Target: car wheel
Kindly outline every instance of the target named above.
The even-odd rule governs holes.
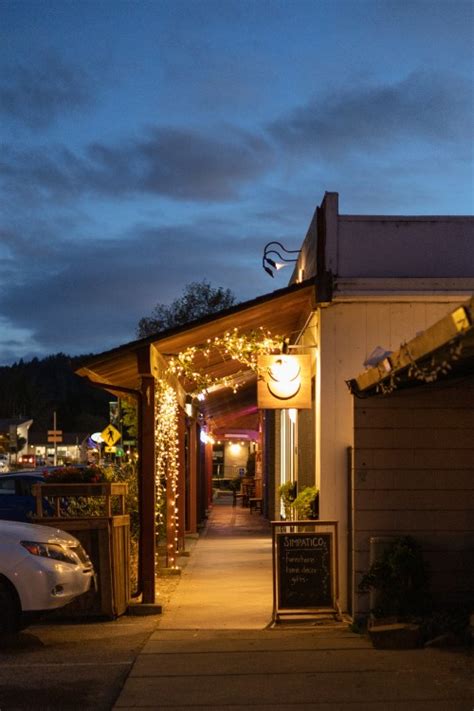
[[[0,580],[0,633],[8,633],[17,631],[20,626],[20,611],[17,597],[13,589],[5,582]]]

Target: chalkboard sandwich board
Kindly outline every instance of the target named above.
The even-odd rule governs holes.
[[[280,611],[289,614],[302,614],[319,610],[338,609],[335,580],[337,574],[335,562],[336,558],[337,529],[334,525],[334,531],[323,531],[317,530],[317,523],[312,527],[301,524],[298,531],[298,521],[288,524],[273,521],[274,530],[273,545],[274,575],[274,620]]]
[[[285,532],[277,534],[278,608],[284,610],[304,608],[308,609],[334,607],[332,584],[332,533],[322,532]]]

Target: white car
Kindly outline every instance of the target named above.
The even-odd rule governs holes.
[[[4,454],[0,454],[0,473],[7,472],[9,471],[9,464],[8,455]]]
[[[93,565],[79,541],[69,533],[51,527],[13,521],[0,520],[0,633],[15,631],[25,624],[30,617],[62,607],[78,596],[88,591],[95,580]]]

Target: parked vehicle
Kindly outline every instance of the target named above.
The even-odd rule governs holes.
[[[0,453],[0,473],[8,472],[9,470],[9,462],[8,455],[6,454]]]
[[[21,470],[16,472],[3,475],[0,478],[0,519],[26,522],[30,521],[36,510],[35,498],[32,492],[32,488],[34,484],[45,481],[42,473],[38,471],[31,471]]]
[[[0,521],[0,633],[16,631],[37,615],[62,607],[89,590],[95,579],[93,566],[88,556],[77,539],[67,532],[47,526],[10,521]]]
[[[35,497],[32,490],[33,484],[44,482],[51,473],[58,470],[63,471],[65,467],[43,467],[33,470],[20,470],[0,476],[0,519],[32,522],[36,509]],[[50,502],[44,498],[43,501],[43,512],[49,515],[54,515],[54,511]],[[76,469],[83,468],[81,464],[74,468]]]
[[[19,457],[19,465],[26,468],[31,467],[36,467],[37,463],[37,460],[36,455],[32,454],[28,455],[23,455]]]

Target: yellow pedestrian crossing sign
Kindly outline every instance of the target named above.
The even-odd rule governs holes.
[[[110,447],[114,445],[121,437],[120,432],[110,423],[101,433],[102,438],[106,445]]]

